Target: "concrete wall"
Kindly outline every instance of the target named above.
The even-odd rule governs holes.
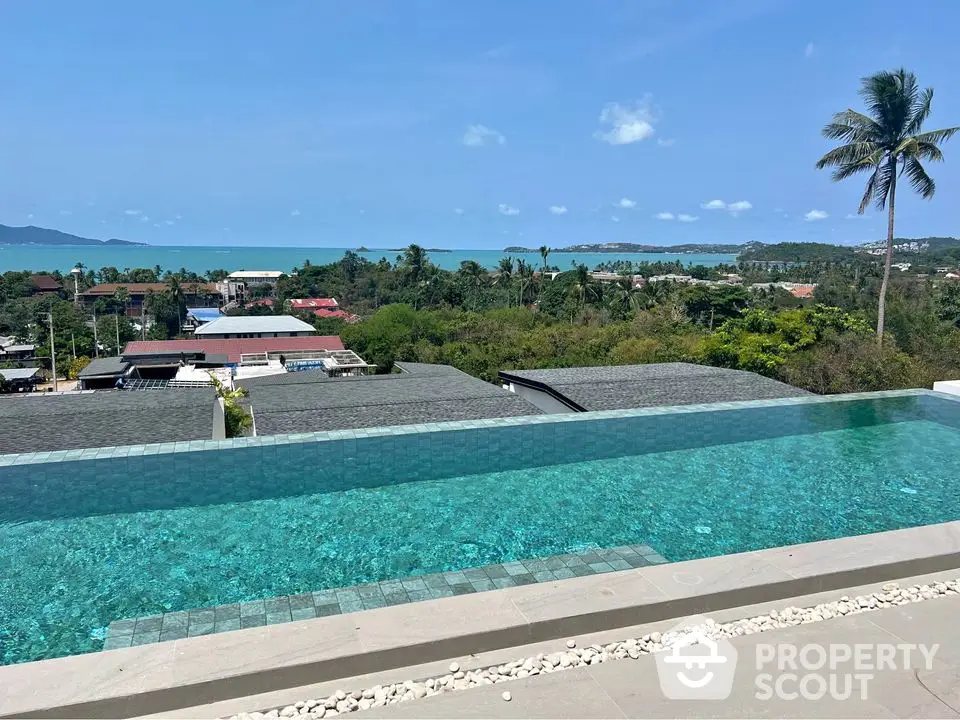
[[[213,421],[213,427],[212,440],[218,440],[226,439],[225,424],[225,411],[224,400],[218,396],[214,404]]]

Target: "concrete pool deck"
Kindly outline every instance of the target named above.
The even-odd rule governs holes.
[[[888,580],[960,568],[960,521],[942,524],[541,583],[341,615],[0,668],[0,715],[39,717],[125,717],[155,713],[174,715],[181,709],[448,658],[710,612]]]

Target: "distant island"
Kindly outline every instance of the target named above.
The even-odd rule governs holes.
[[[551,248],[550,253],[572,253],[576,252],[607,253],[647,253],[722,254],[739,254],[752,244],[686,244],[671,246],[663,246],[629,243],[603,243],[601,244],[583,244],[570,246],[562,248]],[[509,253],[539,253],[539,248],[529,248],[518,246],[510,246],[503,250]]]
[[[365,246],[361,246],[356,249],[356,252],[363,253],[392,252],[404,252],[407,248],[370,249]],[[449,253],[453,250],[436,248],[424,248],[425,252],[440,253]]]
[[[117,239],[99,240],[81,237],[55,230],[32,226],[14,227],[0,224],[0,245],[39,245],[98,246],[146,246],[146,243],[136,242]]]

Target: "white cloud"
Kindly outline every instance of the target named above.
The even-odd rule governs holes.
[[[661,212],[653,216],[659,220],[674,220],[675,218],[674,214],[670,212]]]
[[[160,228],[161,226],[161,224],[159,223],[153,223],[154,227]]]
[[[804,58],[810,58],[814,53],[816,48],[812,42],[810,42],[805,46],[804,53]]]
[[[617,216],[611,216],[611,220],[616,223],[618,223],[620,222],[620,218]]]
[[[625,197],[621,198],[617,205],[621,208],[630,209],[634,208],[638,204],[633,200]]]
[[[174,221],[170,220],[166,220],[165,222],[164,220],[164,225],[171,226],[175,224]]]
[[[726,209],[734,216],[736,216],[741,212],[752,209],[752,204],[748,201],[742,200],[744,201],[739,201],[728,204]]]
[[[721,200],[713,200],[701,204],[701,208],[709,210],[721,210],[726,209],[726,203]]]
[[[561,205],[552,205],[549,209],[550,212],[555,215],[562,215],[568,213],[568,207]]]
[[[454,213],[458,215],[462,215],[464,214],[464,210],[461,208],[455,208],[453,211]]]
[[[34,216],[31,212],[31,214],[28,214],[27,217],[28,220],[34,218]]]
[[[290,212],[291,217],[292,216],[300,216],[301,214],[301,212],[297,209],[295,209]]]
[[[594,133],[595,137],[612,145],[620,145],[631,144],[648,138],[654,134],[654,124],[657,120],[647,97],[632,106],[622,106],[617,103],[608,103],[603,109],[599,117],[600,124],[612,126],[607,132],[598,131]]]
[[[183,217],[179,214],[177,214],[174,219],[177,220],[181,220],[182,218]]]
[[[495,143],[501,145],[506,144],[506,139],[504,135],[494,129],[478,124],[468,126],[462,138],[462,143],[467,146],[474,147],[480,147],[490,143]]]
[[[694,216],[689,214],[684,214],[682,213],[677,216],[677,218],[680,222],[684,222],[689,223],[696,222],[699,218],[698,216]]]
[[[150,220],[149,216],[143,215],[139,217],[140,221],[145,223],[150,221]]]
[[[828,213],[821,210],[814,209],[804,215],[806,221],[816,221],[825,219],[829,217]]]
[[[135,216],[140,215],[142,211],[138,209],[128,209],[124,211],[124,214],[130,216]]]
[[[662,147],[669,147],[675,144],[675,139],[671,138],[657,138],[657,144]]]
[[[73,214],[72,211],[68,210],[61,210],[60,209],[59,214],[63,216],[69,216]]]
[[[517,215],[521,212],[518,208],[505,204],[501,203],[498,207],[500,213],[504,215],[513,216]]]

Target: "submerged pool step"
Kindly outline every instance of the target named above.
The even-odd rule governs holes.
[[[112,621],[106,632],[103,651],[255,627],[303,620],[433,599],[638,568],[668,562],[650,545],[629,545],[605,549],[589,549],[550,557],[515,561],[469,569],[418,576],[275,598]]]

